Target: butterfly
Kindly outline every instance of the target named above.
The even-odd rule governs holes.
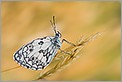
[[[51,24],[51,25],[53,28],[55,35],[53,36],[48,36],[40,38],[35,39],[21,47],[20,49],[16,51],[13,57],[13,58],[16,62],[22,66],[24,66],[26,68],[33,70],[41,70],[47,67],[51,62],[55,56],[58,50],[60,50],[65,53],[68,53],[60,49],[62,45],[62,44],[64,41],[74,46],[76,45],[72,43],[67,41],[67,40],[64,39],[60,40],[62,36],[60,32],[56,30],[55,17],[54,15],[52,20],[50,20]]]

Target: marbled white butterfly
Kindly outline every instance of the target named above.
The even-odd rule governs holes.
[[[76,46],[72,43],[71,43],[64,39],[62,41],[60,40],[61,36],[61,33],[60,32],[56,30],[55,18],[53,15],[53,19],[54,20],[50,21],[53,28],[54,28],[55,36],[47,36],[42,38],[38,38],[21,47],[14,55],[13,57],[16,62],[22,66],[25,66],[23,67],[28,68],[34,70],[41,70],[45,68],[45,67],[49,65],[55,56],[57,52],[57,50],[60,50],[64,52],[65,54],[66,52],[60,49],[62,44],[64,41],[70,44]]]

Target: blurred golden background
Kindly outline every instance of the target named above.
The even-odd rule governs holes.
[[[121,80],[120,67],[120,20],[121,6],[120,2],[83,2],[49,2],[42,2],[36,1],[38,2],[2,2],[2,64],[1,62],[2,70],[5,70],[14,67],[19,66],[13,59],[13,54],[23,45],[30,41],[39,37],[48,36],[53,35],[54,34],[50,24],[49,20],[51,20],[53,15],[56,16],[56,23],[58,27],[57,28],[62,34],[63,38],[67,39],[69,41],[74,43],[83,35],[88,36],[97,32],[105,32],[99,38],[92,42],[87,45],[82,51],[83,55],[70,64],[68,67],[57,73],[47,78],[47,80]],[[37,75],[42,71],[35,71],[27,69],[23,67],[21,67],[17,69],[2,73],[2,80],[31,80],[37,77]],[[68,44],[64,43],[62,47],[62,49],[63,49],[69,46]]]

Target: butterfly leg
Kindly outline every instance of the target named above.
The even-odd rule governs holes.
[[[70,42],[65,39],[64,40],[63,38],[62,43],[65,42],[73,46],[77,46],[75,44]]]
[[[63,50],[59,49],[60,51],[66,54],[71,55],[71,53],[69,53]]]
[[[55,56],[55,60],[60,61],[60,59],[64,59],[64,55],[62,55],[59,57]],[[60,51],[68,55],[72,55],[71,54],[63,50],[59,49]]]

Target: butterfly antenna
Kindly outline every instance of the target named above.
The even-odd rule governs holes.
[[[55,34],[56,32],[56,25],[55,21],[55,17],[54,15],[52,20],[50,20],[51,26],[53,27]]]
[[[17,68],[20,68],[22,66],[18,66],[8,69],[2,71],[0,72],[5,72],[10,71]]]

